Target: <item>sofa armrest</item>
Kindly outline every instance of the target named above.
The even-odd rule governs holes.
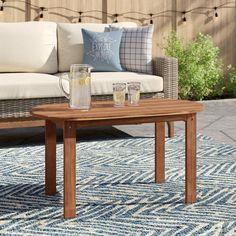
[[[163,77],[164,97],[165,98],[174,99],[178,99],[178,62],[176,58],[166,57],[155,57],[154,59],[153,57],[154,69],[154,74],[159,76]]]

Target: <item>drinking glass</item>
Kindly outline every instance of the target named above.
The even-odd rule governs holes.
[[[126,83],[114,83],[113,86],[113,96],[114,106],[117,107],[123,107],[125,104],[125,97]]]
[[[128,85],[128,105],[133,106],[137,106],[139,102],[140,98],[140,84],[142,83],[138,82],[129,82]]]

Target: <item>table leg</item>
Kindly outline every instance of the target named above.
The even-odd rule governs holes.
[[[64,218],[72,218],[76,217],[76,125],[72,122],[67,121],[69,122],[64,122],[63,128],[64,150]]]
[[[158,183],[163,183],[165,180],[165,122],[156,122],[155,125],[155,182]]]
[[[52,121],[46,120],[45,125],[45,191],[46,195],[54,195],[56,192],[56,126]]]
[[[174,122],[173,121],[169,121],[167,122],[168,128],[168,137],[170,138],[174,138]]]
[[[185,176],[185,202],[188,203],[194,203],[196,200],[196,114],[192,114],[187,117],[187,119],[185,125]]]

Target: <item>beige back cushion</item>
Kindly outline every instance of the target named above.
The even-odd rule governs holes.
[[[83,39],[81,29],[83,28],[92,31],[100,32],[104,32],[105,28],[105,27],[109,27],[109,24],[87,23],[71,24],[73,23],[58,23],[58,50],[59,70],[60,72],[69,71],[71,63],[72,64],[79,64],[83,63]],[[136,23],[132,22],[122,22],[118,23],[110,24],[118,27],[136,27],[137,25]]]
[[[57,27],[56,23],[50,22],[20,22],[18,23],[0,23],[0,72],[29,72],[50,73],[54,73],[58,71],[57,50]]]

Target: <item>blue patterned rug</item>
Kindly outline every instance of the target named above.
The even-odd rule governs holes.
[[[198,134],[198,202],[194,204],[184,205],[184,136],[178,136],[171,140],[166,139],[166,182],[160,185],[154,183],[154,138],[133,138],[80,142],[77,146],[77,219],[64,220],[62,216],[63,209],[62,204],[63,198],[62,177],[63,171],[62,160],[63,144],[57,144],[58,166],[57,186],[58,192],[57,196],[49,197],[44,195],[44,145],[20,146],[0,149],[1,164],[0,169],[0,235],[169,235],[236,235],[236,148],[225,144],[216,143],[213,139]]]

